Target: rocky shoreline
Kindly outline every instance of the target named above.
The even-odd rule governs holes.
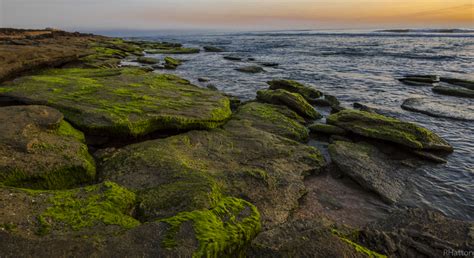
[[[201,49],[186,47],[176,43],[131,41],[92,35],[51,30],[38,31],[1,29],[0,34],[0,229],[0,256],[13,257],[54,256],[177,257],[441,257],[446,250],[474,250],[474,223],[448,218],[434,211],[397,206],[415,167],[434,162],[446,162],[445,157],[454,150],[449,143],[433,132],[416,124],[381,115],[369,110],[358,110],[342,108],[336,98],[293,80],[275,80],[268,82],[270,88],[257,92],[257,99],[241,103],[235,97],[194,85],[178,76],[151,72],[155,69],[179,69],[182,60],[166,56],[164,63],[147,57],[147,53],[174,54],[197,54]],[[370,205],[360,208],[345,200],[347,191],[360,198],[357,202],[377,203],[379,210]],[[320,150],[307,144],[310,139],[327,143],[330,157],[324,157]],[[122,60],[136,60],[142,66],[128,67],[122,66]],[[320,105],[332,110],[323,123]],[[205,45],[203,51],[219,53],[224,50]],[[251,68],[244,67],[243,72],[260,72],[264,69]],[[470,82],[449,80],[464,87]]]

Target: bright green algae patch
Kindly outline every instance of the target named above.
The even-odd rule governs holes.
[[[219,93],[196,87],[185,80],[173,75],[148,73],[134,67],[124,69],[57,69],[49,70],[39,75],[24,77],[7,86],[9,92],[2,94],[30,104],[42,104],[54,107],[60,110],[68,121],[87,133],[121,136],[141,136],[158,130],[189,129],[204,129],[213,128],[221,125],[231,116],[230,103],[228,99]]]
[[[51,205],[38,217],[39,225],[39,234],[46,234],[53,230],[72,230],[77,231],[86,228],[91,228],[99,224],[108,225],[116,225],[125,229],[129,229],[138,226],[139,222],[127,214],[133,208],[136,198],[135,194],[120,186],[111,182],[104,182],[103,184],[85,187],[85,188],[64,191],[50,192],[53,194],[48,201]]]
[[[230,197],[226,197],[220,200],[213,209],[207,210],[198,210],[190,212],[182,212],[171,218],[162,219],[161,221],[167,223],[170,227],[162,243],[165,248],[172,248],[177,246],[177,241],[176,236],[182,224],[188,221],[192,223],[195,236],[199,243],[199,246],[192,257],[219,257],[235,255],[243,251],[246,246],[259,232],[261,228],[260,219],[260,215],[256,207],[250,203],[241,199]]]
[[[240,107],[236,113],[235,117],[239,119],[244,119],[252,122],[252,126],[268,132],[283,136],[298,141],[303,142],[307,140],[309,135],[308,129],[304,126],[305,120],[294,112],[283,106],[274,105],[254,102],[251,102]]]
[[[397,119],[363,111],[351,110],[347,109],[331,115],[327,119],[327,123],[338,126],[344,129],[363,136],[397,143],[411,148],[418,149],[453,151],[453,148],[443,139],[431,131],[415,124],[401,121]]]
[[[362,253],[372,258],[387,258],[387,256],[376,252],[369,249],[351,240],[350,237],[346,236],[340,232],[335,229],[332,229],[331,232],[334,235],[338,237],[343,241],[353,247],[357,252]]]

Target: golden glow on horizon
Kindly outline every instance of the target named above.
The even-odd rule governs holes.
[[[133,15],[138,18],[149,21],[166,21],[183,23],[214,24],[252,24],[257,22],[288,21],[322,22],[327,23],[335,22],[344,23],[377,23],[386,24],[390,23],[415,24],[422,24],[461,23],[474,28],[474,0],[436,1],[430,0],[414,1],[394,1],[384,0],[376,1],[336,0],[332,2],[326,1],[310,1],[306,0],[282,1],[263,1],[259,2],[248,0],[246,1],[227,1],[204,3],[198,6],[183,7],[173,12],[166,11],[161,9],[141,11]]]

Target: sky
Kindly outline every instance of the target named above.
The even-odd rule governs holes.
[[[143,30],[186,29],[247,30],[310,29],[419,28],[474,28],[474,0],[237,0],[91,0],[0,0],[0,27],[33,28],[43,28],[48,27],[72,30]]]

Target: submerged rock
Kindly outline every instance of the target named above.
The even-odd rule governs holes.
[[[137,60],[137,62],[144,64],[155,64],[159,63],[159,60],[155,58],[147,57],[138,57]]]
[[[313,99],[318,98],[322,96],[321,92],[315,89],[300,83],[296,81],[288,80],[274,80],[267,82],[272,90],[283,89],[290,92],[297,93],[298,93],[304,97],[307,101],[311,102]]]
[[[472,222],[461,221],[449,218],[438,212],[419,209],[397,210],[385,219],[373,223],[358,233],[358,242],[366,245],[370,248],[391,257],[431,257],[456,256],[454,252],[457,252],[465,254],[474,249],[474,239],[472,236],[474,225]]]
[[[443,139],[430,130],[409,122],[404,122],[394,118],[387,117],[382,115],[359,111],[346,109],[330,116],[327,119],[327,123],[338,126],[350,132],[371,138],[388,141],[406,146],[415,149],[436,150],[440,150],[452,152],[453,150],[452,146]]]
[[[452,96],[462,97],[469,98],[474,98],[474,90],[466,89],[468,88],[455,87],[439,86],[435,86],[432,90],[433,92],[445,95]]]
[[[204,46],[203,49],[207,52],[224,52],[224,49],[218,47],[212,46]]]
[[[199,77],[198,80],[200,82],[208,82],[211,80],[209,78],[205,77]]]
[[[12,186],[39,189],[64,189],[93,181],[95,176],[95,164],[85,144],[84,135],[75,129],[67,122],[63,120],[63,115],[58,111],[52,108],[44,106],[12,106],[0,108],[0,184]]]
[[[397,202],[404,189],[405,185],[404,180],[405,176],[401,172],[401,168],[390,161],[390,159],[387,155],[383,154],[376,148],[369,144],[359,144],[342,141],[337,141],[329,145],[329,151],[331,159],[342,172],[349,176],[357,182],[363,187],[380,195],[385,202],[392,203]]]
[[[319,124],[313,124],[309,126],[309,131],[310,129],[311,133],[320,133],[334,135],[345,135],[346,133],[347,132],[343,129],[339,127],[333,125],[323,124],[317,123]]]
[[[404,101],[401,107],[406,110],[422,113],[430,116],[437,117],[449,118],[459,120],[470,121],[474,121],[474,105],[468,101],[464,102],[460,101],[453,101],[436,99],[422,98],[409,98]]]
[[[223,58],[227,60],[236,61],[241,61],[243,58],[236,56],[224,56]]]
[[[284,222],[292,209],[298,205],[298,200],[304,193],[303,179],[305,175],[319,172],[324,164],[324,160],[320,153],[314,148],[253,127],[252,122],[245,119],[232,119],[223,128],[204,131],[193,131],[175,136],[129,145],[115,151],[102,153],[98,158],[100,162],[99,180],[109,180],[123,185],[138,192],[138,199],[153,200],[140,205],[140,212],[147,221],[162,218],[163,214],[169,215],[173,213],[188,211],[188,208],[180,203],[195,203],[191,207],[205,209],[212,205],[223,196],[238,196],[247,200],[256,206],[261,214],[264,228]],[[156,196],[149,199],[150,194]]]
[[[436,75],[407,75],[403,78],[397,79],[400,81],[408,85],[419,86],[430,86],[435,83],[437,83],[440,81],[440,77]]]
[[[261,90],[257,92],[257,99],[260,101],[272,104],[281,105],[285,105],[300,115],[310,119],[317,119],[322,117],[300,94],[296,93],[292,93],[288,91],[281,89],[275,90]]]
[[[234,116],[235,118],[250,121],[253,127],[298,141],[303,142],[307,141],[309,133],[307,128],[304,127],[305,120],[297,114],[284,106],[274,105],[254,102],[250,102],[240,107]]]
[[[460,86],[471,90],[474,90],[474,81],[470,80],[459,79],[453,78],[441,77],[440,81],[454,85]]]
[[[234,69],[240,72],[247,73],[260,73],[265,71],[262,67],[258,66],[247,66],[243,67]]]
[[[191,84],[186,80],[173,75],[147,73],[138,69],[128,68],[124,69],[70,69],[50,70],[38,75],[21,78],[10,84],[6,85],[5,92],[0,94],[14,98],[19,101],[30,104],[45,104],[59,109],[71,123],[86,132],[92,134],[123,136],[128,137],[144,135],[159,130],[190,129],[213,128],[218,126],[225,122],[231,115],[228,98],[219,93],[200,88]]]
[[[280,65],[278,63],[268,62],[263,62],[259,64],[263,65],[261,66],[270,67],[276,67]]]

